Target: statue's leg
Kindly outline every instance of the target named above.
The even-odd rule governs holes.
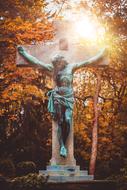
[[[59,122],[58,123],[58,129],[57,133],[60,146],[61,148],[64,144],[63,139],[62,128]]]
[[[63,107],[64,106],[56,102],[55,105],[56,112],[55,119],[58,125],[58,129],[57,134],[60,147],[60,154],[62,157],[66,157],[67,156],[67,152],[64,144],[64,135],[63,130],[64,126],[63,126],[65,119],[64,120],[65,114],[65,108]]]
[[[65,145],[70,132],[70,129],[72,121],[72,110],[68,109],[70,108],[66,109],[64,106],[64,111],[62,110],[63,121],[62,122],[60,126],[59,127],[61,133],[62,141],[63,144],[61,144],[60,149],[60,155],[63,157],[67,157],[67,149]]]
[[[67,139],[70,133],[70,129],[72,124],[72,110],[68,108],[67,108],[65,112],[65,116],[66,126],[66,130],[65,143],[66,144]]]
[[[60,154],[62,157],[66,157],[67,155],[67,150],[65,146],[64,139],[63,125],[63,122],[62,124],[58,124],[58,138],[60,146]]]
[[[63,144],[62,128],[61,126],[63,118],[62,117],[62,110],[61,105],[56,102],[55,105],[56,114],[55,115],[55,119],[58,125],[58,127],[57,134],[60,146],[64,145]]]
[[[57,133],[60,146],[60,156],[65,157],[67,156],[67,150],[65,146],[65,134],[66,136],[65,130],[65,126],[66,124],[65,119],[65,115],[66,107],[60,104],[57,104],[57,117],[58,129]]]

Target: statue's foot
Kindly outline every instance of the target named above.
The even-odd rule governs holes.
[[[60,151],[60,156],[65,157],[63,158],[67,157],[67,148],[66,150],[65,146],[61,146]]]

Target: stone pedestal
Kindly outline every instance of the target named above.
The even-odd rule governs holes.
[[[79,166],[60,165],[55,165],[53,166],[47,166],[47,169],[45,170],[40,170],[39,173],[44,175],[48,175],[48,182],[54,182],[58,183],[69,182],[81,182],[86,181],[93,180],[93,175],[88,175],[88,174],[87,170],[83,170],[81,171]]]

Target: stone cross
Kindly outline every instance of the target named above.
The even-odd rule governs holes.
[[[72,166],[76,166],[76,161],[74,157],[74,145],[73,130],[73,126],[71,127],[70,134],[69,134],[66,146],[68,151],[68,156],[65,158],[61,157],[59,153],[60,145],[59,145],[57,133],[58,129],[58,123],[53,120],[52,121],[52,157],[50,161],[50,164],[53,165],[61,165]],[[51,61],[46,57],[51,57],[55,55],[55,54],[59,52],[61,54],[67,57],[66,55],[67,55],[70,48],[66,38],[60,38],[60,40],[58,41],[54,41],[54,43],[47,44],[41,45],[43,44],[39,44],[35,46],[25,46],[25,49],[27,49],[27,53],[28,52],[36,57],[38,57],[38,59],[42,60],[48,64]],[[17,66],[24,67],[29,67],[29,63],[24,60],[18,53],[17,56]],[[52,84],[53,88],[55,86],[55,82],[53,81],[52,80]],[[70,57],[67,59],[71,59]],[[69,45],[72,46],[72,45],[73,44]],[[71,52],[72,54],[72,51]],[[40,53],[41,52],[43,53]],[[47,55],[48,53],[48,56]],[[50,53],[50,56],[49,55]],[[74,60],[74,57],[73,58]]]
[[[70,23],[66,22],[61,23],[56,21],[55,25],[56,25],[57,32],[55,37],[53,41],[45,43],[46,44],[39,44],[35,46],[26,46],[27,52],[31,54],[44,62],[48,64],[50,62],[50,58],[56,54],[60,54],[64,56],[69,63],[73,63],[77,62],[82,61],[88,58],[88,55],[90,58],[90,52],[94,52],[90,50],[87,50],[83,47],[78,44],[70,35],[68,38],[68,35],[70,27]],[[74,157],[74,147],[73,130],[73,126],[71,127],[69,135],[67,141],[66,145],[68,152],[67,157],[61,157],[59,153],[60,146],[58,140],[57,132],[58,128],[58,124],[57,122],[53,120],[52,123],[52,157],[50,161],[51,166],[57,165],[72,166],[72,167],[76,166],[76,161]],[[27,62],[17,53],[17,66],[29,66],[29,63]],[[55,81],[53,81],[53,86],[55,86]]]

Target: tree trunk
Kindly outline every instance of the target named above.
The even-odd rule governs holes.
[[[89,173],[90,175],[94,175],[95,171],[96,161],[97,157],[97,153],[98,137],[98,118],[99,114],[98,105],[98,98],[100,90],[101,84],[101,75],[99,74],[97,74],[97,82],[96,91],[94,97],[94,120],[92,132],[92,145],[91,156],[90,160]]]

